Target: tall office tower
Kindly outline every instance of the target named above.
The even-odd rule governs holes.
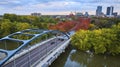
[[[112,6],[108,7],[107,6],[107,10],[106,15],[108,16],[112,16],[113,15],[113,11],[114,7]]]
[[[96,16],[100,16],[102,12],[102,6],[97,6],[96,15]]]

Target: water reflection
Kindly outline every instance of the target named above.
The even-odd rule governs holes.
[[[80,67],[85,67],[83,66],[88,67],[120,67],[120,63],[119,65],[120,61],[120,56],[107,56],[99,55],[95,55],[91,57],[91,55],[80,51],[77,51],[75,52],[69,55],[72,55],[70,57],[71,61],[74,61],[80,64],[81,66],[81,64],[84,65]],[[73,51],[73,50],[72,49],[72,51]]]
[[[70,52],[71,52],[72,48],[70,47],[66,49],[65,52],[66,53],[63,53],[54,61],[50,67],[64,67],[64,66],[66,62]]]
[[[52,67],[120,67],[120,56],[109,56],[97,55],[91,56],[91,55],[81,51],[76,51],[78,50],[70,49],[72,50],[67,50],[64,55],[63,53],[51,66]]]

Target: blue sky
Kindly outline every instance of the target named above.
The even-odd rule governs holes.
[[[30,13],[37,12],[39,13],[52,15],[53,14],[69,14],[71,12],[81,12],[83,13],[87,11],[89,14],[93,14],[94,16],[97,6],[101,5],[103,8],[103,12],[106,13],[106,8],[109,6],[114,6],[114,12],[116,12],[120,13],[120,0],[0,0],[0,15],[3,15],[5,13],[14,13],[18,14],[29,15]]]

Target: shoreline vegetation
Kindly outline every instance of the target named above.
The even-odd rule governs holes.
[[[80,30],[75,33],[72,37],[71,44],[77,49],[84,51],[90,52],[95,54],[99,54],[112,55],[116,55],[120,54],[120,23],[115,24],[111,25],[111,27],[107,28],[95,28],[95,26],[91,26],[93,27],[89,30]],[[92,29],[94,30],[91,30]]]

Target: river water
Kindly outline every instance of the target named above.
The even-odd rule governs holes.
[[[52,63],[50,67],[120,67],[120,55],[115,56],[111,56],[97,55],[92,55],[85,52],[80,51],[72,48],[67,48],[64,54],[63,52],[59,57],[60,58],[58,58]]]

